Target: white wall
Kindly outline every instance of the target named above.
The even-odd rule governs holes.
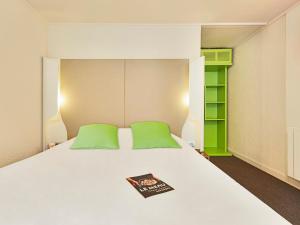
[[[300,115],[300,102],[299,98],[300,96],[299,92],[300,76],[300,5],[299,5],[287,13],[286,20],[286,113],[288,132],[288,173],[290,176],[300,180]]]
[[[300,188],[300,183],[292,179],[287,176],[287,134],[286,111],[286,18],[283,16],[275,22],[267,26],[248,40],[244,42],[234,49],[234,64],[229,71],[228,118],[228,141],[229,149],[237,156],[243,159],[273,175]]]
[[[300,102],[299,97],[300,97],[299,93],[300,75],[300,68],[299,63],[300,65],[300,5],[289,12],[286,17],[286,61],[287,65],[286,69],[287,75],[287,124],[288,127],[296,127],[300,128]]]
[[[31,7],[25,0],[11,0],[7,1],[1,1],[0,14],[0,25],[1,29],[0,42],[0,75],[1,79],[0,86],[0,100],[1,104],[0,115],[0,167],[35,154],[41,151],[42,111],[42,56],[46,54],[47,26],[41,18]]]
[[[132,25],[100,24],[95,23],[87,24],[73,23],[75,24],[65,24],[55,23],[49,25],[48,34],[48,53],[49,57],[80,59],[88,58],[91,59],[154,59],[178,59],[199,57],[200,53],[201,33],[201,29],[199,26],[187,25]]]

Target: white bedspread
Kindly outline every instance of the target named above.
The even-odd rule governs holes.
[[[182,149],[131,150],[131,133],[129,129],[119,129],[121,150],[69,150],[72,140],[54,148],[30,158],[0,169],[0,225],[201,225],[219,224],[223,225],[270,225],[289,224],[287,221],[208,161],[201,156],[177,137],[178,142],[182,145]],[[145,199],[126,181],[126,177],[141,175],[147,173],[152,173],[173,187],[175,191],[168,192]]]

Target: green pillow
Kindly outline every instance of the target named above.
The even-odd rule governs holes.
[[[76,139],[71,147],[71,149],[119,149],[118,136],[118,129],[116,126],[105,124],[93,124],[91,125],[87,125],[80,127],[78,134],[78,135]]]
[[[169,127],[166,123],[160,122],[136,122],[138,123],[133,123],[131,126],[133,137],[133,149],[138,149],[159,148],[181,148],[181,146],[172,138]]]

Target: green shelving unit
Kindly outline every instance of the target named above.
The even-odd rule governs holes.
[[[204,150],[207,155],[212,156],[229,156],[233,155],[227,150],[227,82],[228,68],[232,63],[232,49],[202,49],[201,52],[202,56],[205,56],[205,110],[204,133]]]

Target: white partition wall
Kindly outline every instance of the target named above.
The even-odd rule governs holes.
[[[60,60],[59,59],[51,58],[43,58],[43,115],[45,119],[50,118],[56,115],[58,111],[58,100],[59,94],[58,90],[59,84],[60,64]]]
[[[59,89],[60,89],[59,81],[60,73],[60,59],[50,58],[43,58],[43,149],[45,150],[48,144],[53,143],[58,143],[63,142],[67,140],[67,134],[66,129],[59,113],[60,101]]]
[[[204,61],[204,57],[198,57],[194,59],[190,59],[189,66],[189,113],[186,121],[183,128],[182,133],[182,138],[197,149],[204,151],[204,84],[204,67],[205,63]]]
[[[300,181],[300,116],[299,118],[300,112],[299,88],[300,80],[300,15],[300,5],[288,12],[286,16],[286,110],[287,116],[288,138],[288,175]]]

